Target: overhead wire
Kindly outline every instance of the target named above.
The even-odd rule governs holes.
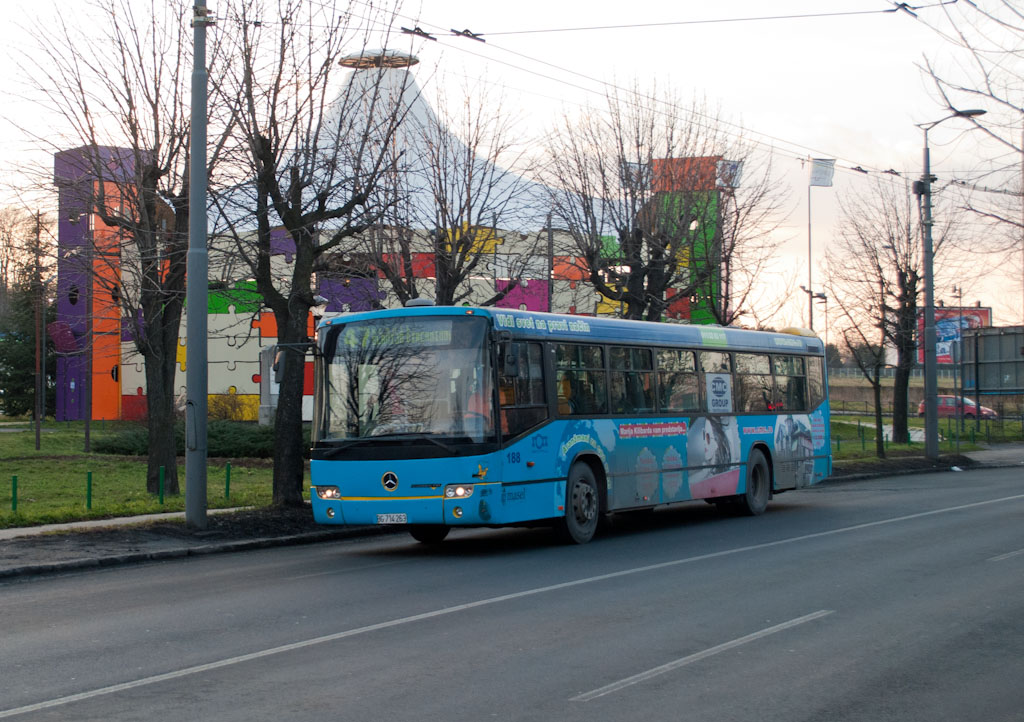
[[[492,43],[484,42],[488,37],[545,33],[610,30],[741,22],[760,22],[776,20],[813,19],[860,15],[874,15],[904,13],[918,19],[916,11],[948,5],[957,0],[944,0],[940,2],[919,5],[891,2],[892,7],[872,10],[711,19],[561,28],[546,28],[516,31],[474,32],[468,29],[460,30],[396,12],[393,17],[409,22],[414,28],[400,27],[402,34],[420,38],[425,42],[434,42],[443,47],[593,95],[604,94],[612,90],[631,96],[636,95],[662,106],[664,101],[560,65]],[[844,163],[835,165],[839,172],[895,177],[909,176],[913,171],[895,171],[853,161],[840,155],[808,146],[802,143],[748,128],[721,118],[711,119],[693,108],[689,112],[733,129],[731,133],[736,139],[745,138],[773,155],[782,152],[793,160],[804,162],[828,156]],[[437,36],[476,40],[484,46],[586,81],[601,87],[603,91],[562,77],[499,59],[466,47],[464,43],[448,43]],[[390,34],[395,33],[398,23],[381,23],[380,16],[372,17],[353,13],[354,17],[383,28]],[[307,0],[307,4],[315,5],[325,10],[334,10],[336,5],[322,0]],[[352,0],[347,7],[359,5],[376,11],[373,4],[364,0]],[[532,89],[520,89],[524,93],[552,99]]]
[[[806,161],[813,157],[834,157],[847,163],[852,171],[855,167],[864,173],[863,163],[854,163],[838,155],[810,147],[801,143],[744,127],[720,118],[714,118],[714,122],[734,128],[735,137],[745,137],[772,153],[778,153],[780,145],[792,149],[789,153],[795,160]],[[585,80],[609,90],[613,90],[629,95],[639,95],[652,102],[663,104],[661,99],[643,95],[635,90],[622,87],[610,82],[534,57],[488,42],[489,47]],[[602,92],[577,83],[492,57],[468,48],[463,44],[454,45],[437,40],[439,45],[542,78],[581,90],[589,95]],[[906,3],[894,4],[894,7],[879,10],[844,13],[819,13],[785,16],[787,18],[805,17],[810,18],[847,14],[872,14],[893,13]],[[431,28],[439,35],[445,34],[444,26],[408,16],[400,16],[415,23]],[[712,21],[680,21],[672,24],[687,24],[693,22],[714,22],[755,21],[762,18],[725,18]],[[492,33],[480,32],[473,35],[485,38],[485,36],[511,33]],[[913,10],[945,4],[937,3],[926,6],[913,6]],[[631,25],[601,26],[605,28],[627,28]],[[879,173],[884,171],[879,168],[871,168],[870,172]],[[453,30],[450,35],[455,36],[464,34]],[[702,116],[698,111],[691,109],[691,113]],[[640,24],[650,26],[660,24]],[[752,135],[765,140],[759,140]]]

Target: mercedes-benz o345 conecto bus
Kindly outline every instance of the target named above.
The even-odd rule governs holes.
[[[416,540],[439,543],[455,526],[554,525],[569,542],[590,541],[603,515],[701,499],[753,516],[763,512],[773,494],[814,484],[831,474],[828,400],[822,341],[809,332],[775,333],[489,308],[420,307],[348,314],[323,321],[317,331],[311,494],[314,519],[323,524],[405,525]]]

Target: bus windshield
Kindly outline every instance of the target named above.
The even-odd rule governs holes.
[[[494,389],[493,372],[487,350],[488,324],[485,318],[453,316],[422,318],[409,317],[355,322],[329,328],[324,339],[324,383],[317,436],[322,442],[393,437],[425,437],[479,443],[495,439],[493,404]]]

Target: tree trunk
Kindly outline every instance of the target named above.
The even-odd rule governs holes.
[[[160,467],[164,467],[164,494],[177,496],[180,492],[177,469],[177,458],[174,428],[174,377],[175,365],[174,354],[170,353],[170,363],[166,363],[164,359],[151,352],[145,355],[145,372],[147,384],[147,420],[149,443],[146,483],[147,491],[152,494],[159,494]]]
[[[305,354],[303,349],[290,346],[283,346],[284,370],[280,386],[275,419],[275,448],[273,478],[273,504],[281,506],[301,506],[303,502],[302,493],[305,460],[304,456],[302,408]],[[297,339],[293,330],[279,340],[286,343],[304,339]]]
[[[908,424],[908,394],[910,375],[910,369],[900,362],[895,369],[893,393],[893,427],[892,442],[906,445],[910,441]]]

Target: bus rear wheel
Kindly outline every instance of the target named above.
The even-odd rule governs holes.
[[[592,539],[598,527],[600,519],[600,498],[596,479],[592,470],[585,462],[572,465],[567,479],[565,513],[556,526],[560,536],[568,543],[584,544]]]
[[[767,462],[762,452],[755,448],[750,453],[747,463],[746,488],[745,492],[736,499],[738,511],[742,514],[750,516],[756,516],[762,514],[766,509],[770,495],[771,477]]]
[[[409,528],[409,532],[415,540],[425,544],[437,544],[443,541],[450,531],[450,527],[443,525],[414,525]]]

